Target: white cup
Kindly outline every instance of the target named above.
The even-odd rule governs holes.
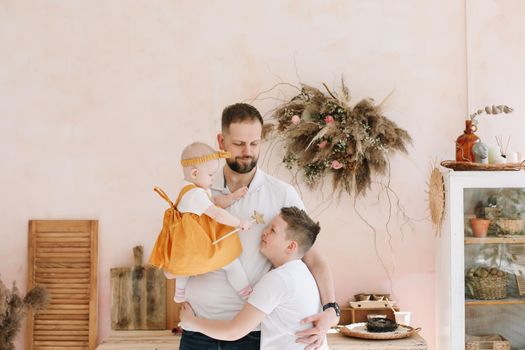
[[[399,311],[394,313],[396,323],[403,325],[410,326],[411,312],[405,311]]]

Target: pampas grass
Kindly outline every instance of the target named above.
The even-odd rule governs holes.
[[[265,135],[276,133],[285,143],[285,154],[283,161],[288,168],[299,170],[306,184],[312,189],[319,187],[324,177],[328,176],[332,179],[333,191],[357,196],[364,196],[371,185],[373,176],[387,174],[389,154],[396,151],[407,153],[407,144],[413,142],[408,133],[383,115],[380,105],[376,105],[372,99],[363,99],[354,106],[350,107],[350,92],[342,81],[341,98],[324,84],[327,94],[314,87],[303,84],[300,93],[278,107],[271,118],[275,121],[271,126],[265,125]]]
[[[31,307],[32,312],[35,313],[44,308],[49,304],[49,294],[45,288],[41,286],[36,286],[28,292],[24,298],[21,297],[18,289],[14,282],[11,289],[7,289],[0,278],[0,350],[15,350],[14,341],[21,328],[21,324],[28,307]]]

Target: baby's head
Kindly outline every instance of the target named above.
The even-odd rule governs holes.
[[[211,187],[214,175],[217,171],[219,167],[219,158],[224,158],[225,154],[218,152],[208,145],[200,142],[196,142],[187,146],[183,151],[181,155],[181,163],[183,167],[184,179],[202,188],[207,188]]]
[[[320,231],[319,223],[314,222],[304,211],[296,207],[283,207],[281,211],[264,230],[261,240],[260,249],[261,253],[275,266],[279,266],[291,260],[302,258],[307,251],[312,247]]]

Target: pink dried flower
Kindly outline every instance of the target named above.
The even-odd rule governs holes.
[[[295,125],[296,125],[300,123],[300,121],[301,121],[299,116],[298,115],[294,115],[293,117],[292,115],[291,122]]]
[[[342,168],[343,166],[343,164],[336,160],[333,160],[331,164],[331,168],[337,170]]]
[[[329,115],[325,117],[324,120],[327,124],[334,122],[334,118],[330,115]]]
[[[322,149],[326,147],[327,143],[327,142],[328,141],[324,140],[318,144],[319,149]]]

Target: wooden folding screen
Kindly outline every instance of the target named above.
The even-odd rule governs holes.
[[[28,289],[37,284],[46,286],[51,296],[51,303],[47,309],[42,311],[33,318],[29,314],[26,341],[26,349],[33,350],[93,350],[96,346],[97,324],[97,298],[98,220],[30,220],[29,225]]]

